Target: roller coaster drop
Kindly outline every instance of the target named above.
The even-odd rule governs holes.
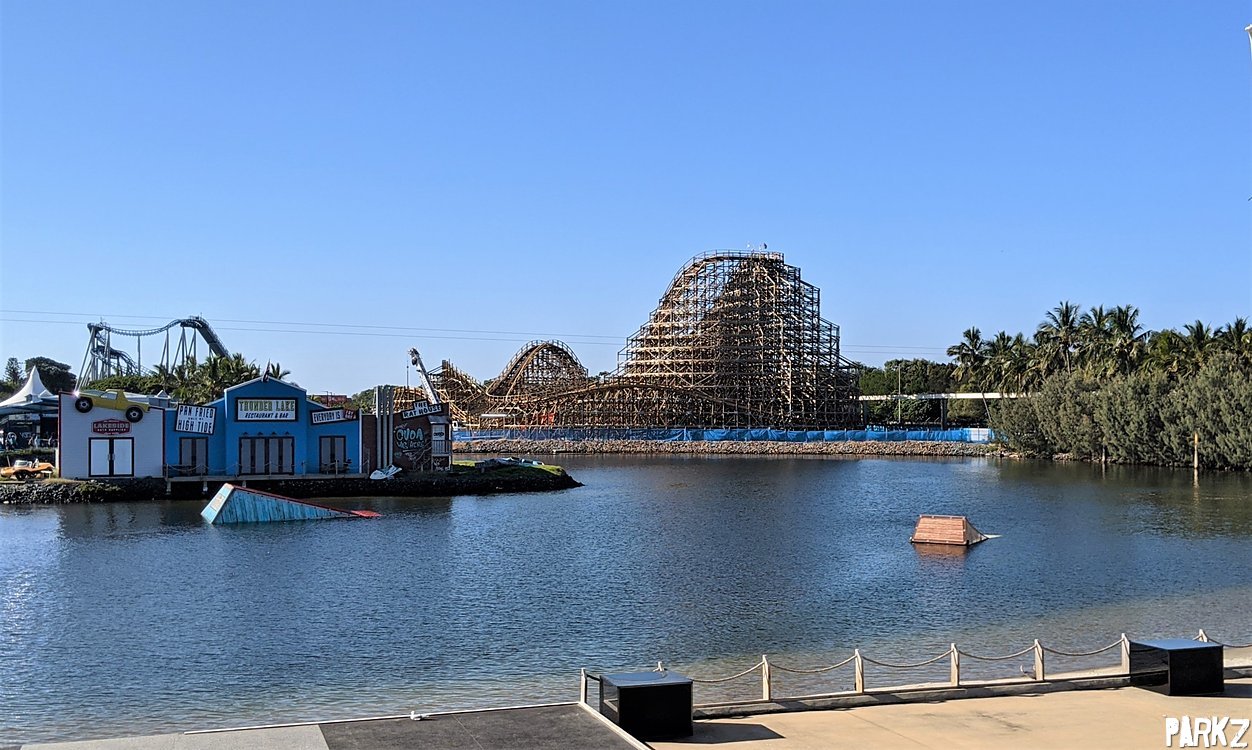
[[[189,359],[196,359],[199,352],[198,341],[203,340],[208,355],[229,356],[228,350],[204,318],[195,316],[176,320],[161,327],[143,330],[130,330],[113,327],[104,322],[87,324],[89,340],[80,371],[79,386],[84,387],[96,381],[115,375],[139,375],[145,372],[142,355],[142,342],[145,337],[164,336],[158,366],[167,370],[176,368]],[[113,337],[130,337],[136,339],[136,354],[133,358],[128,352],[113,347]],[[170,334],[176,328],[180,330],[175,341]]]
[[[549,427],[652,427],[817,429],[856,423],[859,418],[857,369],[839,353],[839,328],[820,317],[820,290],[800,278],[799,268],[785,264],[781,253],[719,251],[694,258],[677,273],[647,323],[628,339],[614,374],[593,379],[566,344],[558,341],[533,341],[520,350],[497,377],[482,384],[447,361],[431,375],[441,400],[449,403],[453,417],[468,426]]]

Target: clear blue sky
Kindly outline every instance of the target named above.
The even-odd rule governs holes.
[[[0,357],[47,355],[80,367],[89,319],[142,327],[197,313],[215,323],[228,346],[261,364],[277,359],[309,390],[347,392],[405,379],[406,349],[419,345],[429,365],[448,358],[480,378],[489,377],[529,338],[563,336],[592,371],[613,368],[618,348],[647,318],[674,272],[695,253],[767,242],[822,290],[823,316],[841,326],[845,353],[868,364],[915,354],[940,360],[966,327],[1027,332],[1062,298],[1086,305],[1136,304],[1147,328],[1178,327],[1197,318],[1216,326],[1252,311],[1252,69],[1244,26],[1252,21],[1252,3],[1134,2],[731,2],[629,3],[33,2],[3,0]],[[491,331],[484,333],[335,328],[390,335],[333,335],[330,324]]]

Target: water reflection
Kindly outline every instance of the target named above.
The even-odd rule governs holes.
[[[202,501],[0,509],[0,730],[0,744],[83,734],[55,716],[70,709],[99,734],[138,733],[207,726],[570,698],[578,667],[621,669],[667,663],[747,666],[767,652],[799,666],[831,664],[856,646],[904,662],[956,641],[980,653],[1007,653],[1038,637],[1074,649],[1102,646],[1122,631],[1171,636],[1201,628],[1251,642],[1247,570],[1252,562],[1252,484],[1247,476],[1205,475],[1197,488],[1189,472],[986,460],[570,456],[560,458],[586,487],[548,494],[423,499],[379,498],[329,501],[380,511],[381,519],[211,527],[199,517]],[[984,532],[1003,535],[968,550],[924,548],[907,543],[919,514],[965,514]]]

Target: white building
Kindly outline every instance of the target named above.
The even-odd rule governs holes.
[[[79,395],[64,393],[59,396],[59,466],[61,477],[73,479],[162,477],[164,473],[165,439],[165,405],[168,400],[136,396],[114,391],[106,393],[89,392]]]

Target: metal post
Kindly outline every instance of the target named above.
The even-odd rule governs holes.
[[[1034,665],[1034,679],[1038,681],[1043,681],[1046,679],[1045,666],[1045,653],[1039,640],[1035,638],[1033,646],[1035,667]]]
[[[1122,633],[1120,645],[1120,661],[1121,671],[1126,674],[1130,674],[1130,656],[1129,641],[1125,633]]]
[[[864,672],[864,667],[863,658],[858,648],[854,652],[854,689],[856,693],[865,693]]]
[[[583,704],[587,704],[588,690],[586,668],[580,668],[580,702]]]
[[[960,671],[959,652],[955,644],[951,644],[950,656],[951,660],[950,669],[950,682],[953,687],[960,686]]]
[[[767,655],[762,655],[762,700],[768,701],[772,700],[771,669],[770,665],[768,661]]]

